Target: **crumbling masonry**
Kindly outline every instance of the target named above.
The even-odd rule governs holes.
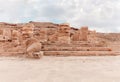
[[[97,55],[101,56],[106,55],[119,55],[120,45],[120,33],[97,33],[99,32],[89,30],[87,26],[82,27],[79,29],[72,27],[69,26],[69,24],[55,24],[47,22],[32,22],[32,21],[28,23],[12,24],[10,24],[2,22],[0,24],[0,55],[7,56],[16,55],[14,56],[19,56],[23,55],[28,57],[39,58],[42,56],[40,55],[50,56],[54,56],[52,55],[59,56],[86,56]]]

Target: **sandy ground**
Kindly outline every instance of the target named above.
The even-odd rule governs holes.
[[[93,56],[89,57],[44,57],[40,60],[33,60],[21,58],[5,57],[0,57],[0,82],[120,82],[120,56],[113,56],[115,57],[109,56],[103,56],[95,57],[97,56]]]

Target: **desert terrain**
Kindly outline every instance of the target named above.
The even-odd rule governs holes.
[[[81,56],[77,57],[73,56],[67,57],[58,57],[48,56],[50,57],[45,56],[39,60],[33,59],[29,59],[13,57],[0,57],[0,82],[120,82],[120,56]]]

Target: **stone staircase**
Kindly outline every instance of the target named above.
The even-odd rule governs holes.
[[[111,51],[113,50],[109,47],[103,46],[96,46],[96,44],[93,45],[92,43],[82,42],[77,43],[79,42],[75,43],[69,44],[60,44],[54,43],[44,44],[42,50],[43,51],[45,56],[107,56],[120,55],[120,52],[116,51]]]

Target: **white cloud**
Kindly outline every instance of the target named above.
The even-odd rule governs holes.
[[[119,30],[120,25],[119,20],[120,22],[120,0],[68,0],[70,1],[66,0],[0,0],[0,21],[16,23],[16,22],[20,22],[37,21],[49,21],[59,23],[65,22],[69,22],[72,26],[77,27],[83,26],[86,25],[90,27],[90,29],[95,29],[99,31],[112,32],[120,32],[120,28]]]

